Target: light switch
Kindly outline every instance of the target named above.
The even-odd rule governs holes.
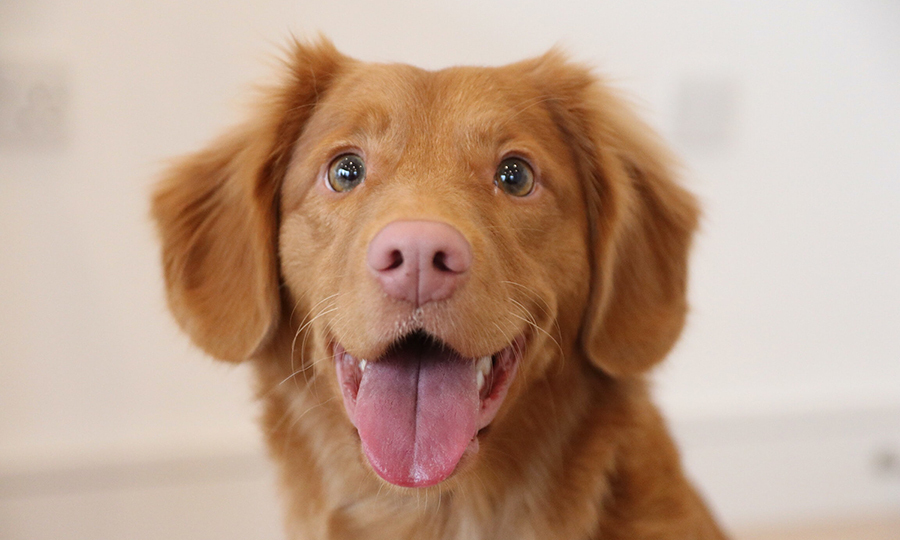
[[[683,77],[675,91],[674,113],[673,120],[674,135],[684,148],[712,152],[721,152],[733,146],[736,135],[736,127],[738,100],[738,85],[732,78],[722,75],[708,75]]]
[[[53,149],[61,147],[66,142],[69,114],[69,88],[66,68],[57,65],[37,63],[32,64],[0,62],[0,148],[42,148]]]

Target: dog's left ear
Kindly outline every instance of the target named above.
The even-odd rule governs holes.
[[[609,90],[587,69],[573,64],[554,51],[535,61],[536,80],[543,81],[550,98],[547,102],[563,134],[570,142],[583,184],[591,227],[592,271],[590,300],[581,331],[582,349],[595,366],[614,377],[640,374],[661,360],[671,349],[681,332],[686,316],[687,261],[692,236],[698,222],[698,210],[694,197],[675,182],[673,161],[651,132],[631,111],[630,107]]]
[[[347,60],[326,40],[308,46],[296,42],[287,63],[287,78],[266,92],[252,121],[215,142],[205,150],[186,157],[168,171],[153,196],[152,211],[161,238],[163,266],[169,306],[177,321],[197,345],[216,358],[236,362],[251,357],[265,346],[279,320],[281,309],[277,254],[278,194],[294,145],[317,102]]]

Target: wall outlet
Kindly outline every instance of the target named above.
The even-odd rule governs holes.
[[[900,449],[893,446],[885,446],[874,453],[873,462],[873,467],[876,475],[880,478],[888,480],[900,481]]]
[[[736,136],[739,99],[739,85],[735,80],[725,75],[712,74],[705,76],[686,76],[681,79],[674,93],[674,134],[679,142],[687,149],[716,153],[724,151],[734,146]]]
[[[29,64],[0,62],[0,148],[7,147],[58,148],[66,142],[68,130],[69,104],[68,72],[61,66],[49,64]]]

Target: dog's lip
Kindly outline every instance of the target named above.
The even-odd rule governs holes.
[[[480,438],[495,419],[515,378],[520,360],[524,355],[528,341],[527,333],[523,333],[495,353],[478,357],[462,357],[474,363],[487,358],[491,358],[491,371],[479,396],[480,405],[471,441],[460,463],[467,461],[469,456],[478,452]],[[347,415],[352,424],[357,428],[356,403],[365,368],[371,362],[366,359],[360,359],[352,355],[335,338],[330,340],[337,378]],[[396,340],[395,344],[403,340]]]

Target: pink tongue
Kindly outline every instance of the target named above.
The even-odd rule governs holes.
[[[393,353],[367,367],[360,385],[356,403],[356,426],[362,440],[363,449],[374,470],[386,481],[403,487],[420,487],[434,485],[451,475],[474,435],[480,401],[477,389],[474,363],[433,347],[415,347]]]

